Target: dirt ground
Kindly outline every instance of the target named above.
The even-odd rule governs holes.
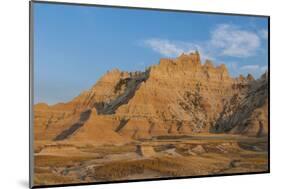
[[[268,170],[268,143],[267,138],[243,137],[236,135],[218,135],[180,136],[161,136],[153,138],[149,140],[137,141],[121,146],[112,145],[102,146],[96,146],[88,144],[47,143],[43,141],[35,141],[35,161],[34,180],[35,185],[45,185],[108,181],[129,180],[158,178],[196,176],[223,174],[259,172],[264,172]]]

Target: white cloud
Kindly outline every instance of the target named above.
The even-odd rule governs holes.
[[[176,57],[183,53],[188,53],[193,52],[196,50],[198,50],[200,52],[201,60],[210,59],[214,60],[215,58],[202,47],[203,45],[194,44],[194,43],[185,42],[175,41],[165,39],[161,39],[153,38],[152,39],[148,39],[144,41],[144,44],[149,47],[156,52],[157,52],[164,56],[169,57]]]
[[[241,65],[237,59],[238,62],[232,62],[228,60],[227,62],[220,60],[227,58],[246,58],[251,56],[255,56],[261,49],[261,41],[267,34],[267,30],[262,30],[254,32],[248,30],[242,29],[234,25],[225,24],[221,25],[218,25],[214,30],[210,32],[210,38],[204,41],[198,41],[194,42],[186,41],[178,41],[165,39],[153,38],[145,40],[142,44],[150,48],[154,51],[166,57],[176,57],[183,53],[188,53],[192,51],[199,50],[202,61],[203,62],[207,59],[212,60],[217,65],[224,62],[231,71],[231,74],[234,76],[251,73],[257,78],[267,70],[267,66],[257,64]]]
[[[242,74],[242,75],[246,75],[250,73],[251,74],[257,79],[258,78],[267,71],[268,67],[263,65],[255,64],[253,64],[241,65],[241,63],[232,61],[219,61],[219,63],[218,65],[223,63],[226,65],[231,76],[236,77]]]
[[[264,72],[268,70],[268,66],[263,66],[259,68],[262,70],[260,71]]]
[[[216,29],[215,30],[211,32],[210,46],[216,49],[221,53],[219,54],[225,56],[240,57],[248,57],[254,55],[260,46],[260,40],[259,36],[255,33],[250,31],[240,29],[237,27],[233,25],[224,24],[222,25],[218,25]]]
[[[155,51],[165,56],[176,56],[184,52],[185,50],[177,44],[174,43],[168,40],[162,39],[149,39],[144,41],[145,44],[150,47]]]
[[[245,74],[251,73],[252,74],[257,78],[258,78],[264,73],[265,73],[268,68],[269,67],[265,66],[255,64],[253,65],[245,65],[241,67],[239,72]]]
[[[246,66],[242,66],[241,69],[246,70],[256,70],[260,68],[260,66],[258,65],[244,65]]]
[[[268,39],[268,30],[267,29],[263,29],[259,31],[259,36],[263,39]]]
[[[225,24],[221,24],[216,27],[210,34],[210,39],[203,41],[192,42],[180,41],[176,41],[165,39],[154,38],[145,40],[144,44],[162,55],[171,57],[176,56],[184,52],[199,50],[202,55],[202,57],[215,59],[213,57],[222,56],[234,57],[243,58],[253,56],[255,55],[260,47],[260,39],[266,36],[266,30],[262,30],[256,33],[254,32],[242,29],[234,25]]]

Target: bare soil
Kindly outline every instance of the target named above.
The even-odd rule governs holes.
[[[264,172],[268,170],[268,143],[267,138],[248,137],[236,135],[215,135],[181,136],[177,135],[175,136],[161,136],[148,140],[136,141],[132,143],[121,146],[111,145],[102,146],[53,143],[47,143],[43,141],[35,141],[35,174],[34,181],[35,185],[44,185],[72,183],[94,182],[107,181],[130,180],[153,178],[179,177],[239,173]]]

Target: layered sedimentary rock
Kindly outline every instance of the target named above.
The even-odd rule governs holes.
[[[226,132],[238,134],[244,134],[250,136],[258,136],[256,137],[265,136],[268,134],[268,83],[267,72],[261,78],[255,81],[252,80],[249,84],[246,91],[244,93],[240,93],[233,95],[231,99],[225,103],[224,108],[214,126],[212,131],[219,132]]]
[[[61,141],[67,140],[77,142],[82,141],[90,143],[120,143],[132,140],[149,138],[160,135],[191,134],[197,133],[222,132],[248,135],[253,136],[263,136],[267,134],[268,84],[266,75],[256,81],[250,74],[246,77],[231,78],[225,65],[215,66],[209,59],[202,65],[199,52],[188,54],[183,54],[174,59],[161,59],[159,64],[150,66],[145,72],[122,72],[116,69],[106,73],[90,90],[84,92],[68,103],[62,103],[51,106],[44,104],[38,104],[34,106],[35,114],[34,123],[35,139]]]

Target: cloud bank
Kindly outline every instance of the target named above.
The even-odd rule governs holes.
[[[173,41],[165,39],[152,38],[144,41],[144,44],[148,47],[152,49],[154,51],[166,57],[174,57],[178,56],[183,53],[188,53],[197,50],[199,51],[202,58],[203,59],[214,59],[211,54],[210,54],[199,44],[198,44],[187,42]]]
[[[238,59],[251,57],[256,56],[259,51],[261,47],[262,40],[267,40],[268,33],[267,29],[262,29],[258,31],[252,31],[241,28],[235,25],[227,24],[220,24],[215,27],[209,34],[210,36],[208,40],[202,41],[198,41],[192,42],[169,40],[170,39],[153,38],[147,39],[143,41],[144,45],[149,48],[165,57],[176,57],[183,53],[188,53],[192,51],[198,50],[200,52],[202,60],[210,59],[217,62],[221,62],[220,59],[229,58],[234,58]],[[237,63],[231,62],[230,68],[236,73],[240,72],[244,73],[248,72],[253,73],[257,75],[266,71],[267,66],[253,65],[244,65],[239,67]]]
[[[206,57],[225,56],[231,57],[242,58],[253,56],[255,55],[260,47],[261,39],[266,39],[268,30],[264,29],[258,32],[249,31],[238,27],[234,25],[225,24],[217,25],[217,26],[214,30],[210,32],[210,38],[205,41],[198,41],[195,43],[174,41],[166,39],[153,38],[144,40],[144,44],[148,47],[164,56],[171,56],[169,57],[177,56],[182,53],[192,51],[197,49],[198,50],[203,51]]]
[[[257,50],[260,46],[260,40],[259,36],[255,33],[250,31],[240,29],[237,27],[232,25],[222,24],[224,25],[219,25],[211,34],[210,45],[216,49],[220,52],[220,55],[236,57],[247,57],[255,55],[255,54]]]

